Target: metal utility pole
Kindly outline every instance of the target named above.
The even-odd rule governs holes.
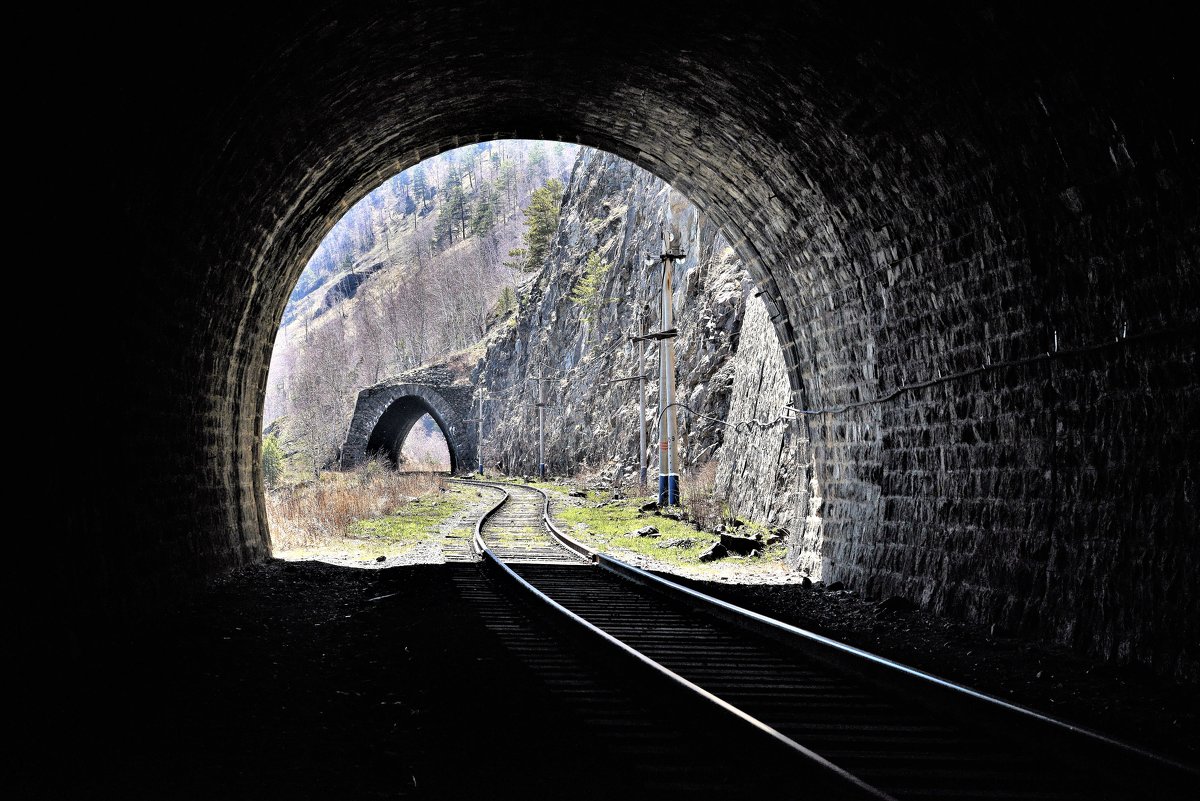
[[[660,387],[658,403],[659,431],[659,478],[658,503],[660,507],[678,505],[680,500],[677,430],[675,399],[675,354],[672,340],[678,335],[673,322],[673,306],[672,279],[675,262],[685,257],[684,253],[671,251],[664,229],[663,240],[661,298],[660,330],[651,336],[659,340],[659,355]]]
[[[539,480],[544,480],[546,469],[544,447],[544,411],[545,407],[544,390],[545,378],[544,375],[538,382],[538,401],[537,405],[538,409],[539,433],[538,441],[539,451],[539,455],[538,474]]]
[[[483,423],[484,415],[485,387],[479,386],[479,405],[478,428],[477,451],[477,459],[478,463],[477,468],[478,474],[482,476],[484,474],[483,451]]]
[[[648,316],[648,306],[644,306],[639,316],[638,355],[637,365],[639,389],[639,451],[638,456],[640,480],[641,487],[645,487],[648,479],[646,429],[646,398],[644,357],[646,332],[646,320]]]
[[[545,479],[546,470],[544,444],[544,412],[546,405],[544,395],[544,383],[550,379],[546,376],[545,365],[543,361],[540,376],[529,378],[538,384],[538,399],[536,404],[538,411],[538,477],[540,481]]]

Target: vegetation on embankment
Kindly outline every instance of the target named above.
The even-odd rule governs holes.
[[[450,488],[444,478],[439,474],[398,473],[377,460],[349,472],[324,472],[319,479],[270,490],[265,498],[274,549],[278,551],[326,546],[352,540],[397,541],[415,536],[419,531],[431,530],[459,509],[463,502]]]
[[[785,560],[786,546],[783,541],[771,537],[769,529],[756,523],[730,520],[727,507],[720,503],[701,470],[690,491],[685,490],[682,506],[665,514],[642,510],[656,501],[653,495],[640,494],[626,497],[619,491],[580,488],[550,481],[533,481],[528,483],[547,492],[551,500],[551,512],[556,522],[569,534],[590,547],[645,568],[711,580],[791,580]],[[701,556],[721,541],[722,531],[749,538],[760,536],[765,541],[757,556],[739,556],[731,553],[709,561],[701,561]],[[638,535],[638,531],[647,527],[657,529],[654,534]]]
[[[450,486],[446,491],[423,498],[418,497],[404,504],[392,514],[381,517],[355,521],[349,527],[347,536],[352,539],[363,539],[395,544],[414,542],[428,538],[430,532],[466,505],[462,488]]]
[[[720,540],[718,534],[699,530],[690,523],[639,511],[641,505],[655,501],[651,496],[612,500],[611,493],[589,491],[585,503],[575,506],[565,506],[555,511],[555,516],[573,536],[579,536],[584,543],[606,552],[622,551],[636,553],[674,564],[692,563],[699,564],[699,556]],[[648,526],[658,529],[658,536],[639,536],[636,531]]]

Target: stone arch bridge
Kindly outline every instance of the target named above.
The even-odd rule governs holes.
[[[348,468],[363,463],[373,454],[382,454],[394,465],[399,465],[402,447],[413,426],[427,413],[435,421],[446,440],[452,473],[470,464],[476,453],[477,444],[476,427],[467,422],[471,417],[474,388],[468,383],[466,373],[446,364],[414,369],[386,380],[360,391],[341,453],[341,467]]]

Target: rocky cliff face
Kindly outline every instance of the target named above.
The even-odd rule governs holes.
[[[646,375],[648,455],[654,456],[658,353],[655,343],[646,343],[643,362],[629,337],[636,334],[644,308],[646,329],[657,331],[663,226],[675,236],[686,258],[677,262],[673,277],[678,399],[687,405],[679,415],[685,494],[698,467],[720,461],[718,490],[728,494],[736,513],[786,526],[796,513],[795,477],[786,465],[797,444],[791,424],[726,427],[728,419],[778,418],[790,396],[779,347],[765,311],[742,264],[714,223],[669,186],[633,165],[611,155],[591,151],[579,157],[566,191],[559,227],[544,268],[526,290],[513,317],[493,331],[473,379],[487,388],[490,400],[485,411],[485,459],[512,473],[534,473],[537,463],[537,382],[529,379],[546,374],[546,461],[551,474],[605,471],[618,483],[638,480],[638,374]],[[590,257],[607,265],[591,298],[579,297]],[[748,339],[742,329],[748,308],[753,325]]]
[[[792,397],[785,364],[766,306],[753,294],[747,301],[736,356],[733,360],[734,376],[724,440],[717,454],[716,491],[728,499],[732,511],[740,517],[787,528],[791,535],[788,541],[789,562],[813,579],[822,578],[820,520],[822,499],[813,478],[814,472],[805,426],[784,408],[791,404]]]

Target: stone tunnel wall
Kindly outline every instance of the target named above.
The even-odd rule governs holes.
[[[1009,105],[990,131],[970,120],[949,121],[938,133],[910,131],[926,155],[890,135],[867,135],[861,156],[871,167],[847,171],[825,191],[824,207],[808,219],[813,235],[794,267],[806,290],[783,289],[781,306],[796,327],[785,343],[799,368],[803,406],[812,449],[823,574],[860,588],[872,597],[902,594],[937,612],[995,623],[1009,631],[1035,631],[1116,659],[1171,663],[1182,673],[1197,676],[1197,659],[1167,644],[1170,630],[1196,632],[1195,619],[1198,521],[1195,507],[1197,432],[1197,231],[1196,190],[1183,188],[1175,142],[1139,118],[1135,99],[1114,118],[1035,95]],[[894,188],[887,201],[879,198],[879,179]],[[1012,151],[999,143],[1021,138],[1025,147]],[[1060,78],[1060,92],[1079,76]]]
[[[331,16],[322,5],[297,3],[282,17],[263,7],[197,11],[182,35],[146,37],[134,13],[108,8],[62,32],[59,51],[84,60],[70,103],[44,103],[44,130],[65,133],[45,160],[47,186],[74,180],[82,114],[101,201],[87,243],[103,242],[113,270],[80,269],[57,287],[56,312],[79,351],[71,359],[95,398],[92,448],[109,458],[102,476],[80,488],[67,520],[71,561],[49,593],[66,603],[65,645],[110,641],[107,632],[201,578],[269,554],[259,463],[262,400],[272,336],[303,262],[347,206],[396,171],[445,148],[495,136],[559,137],[612,151],[657,174],[713,217],[762,289],[797,405],[811,411],[847,409],[805,417],[822,546],[830,572],[874,593],[905,592],[939,611],[1015,626],[1108,657],[1141,661],[1180,675],[1198,676],[1197,452],[1197,313],[1200,212],[1195,86],[1183,18],[1040,6],[948,4],[916,9],[812,0],[726,17],[641,3],[634,26],[620,13],[565,7],[555,12],[465,0],[459,3],[356,3]],[[65,395],[54,413],[73,420]]]

